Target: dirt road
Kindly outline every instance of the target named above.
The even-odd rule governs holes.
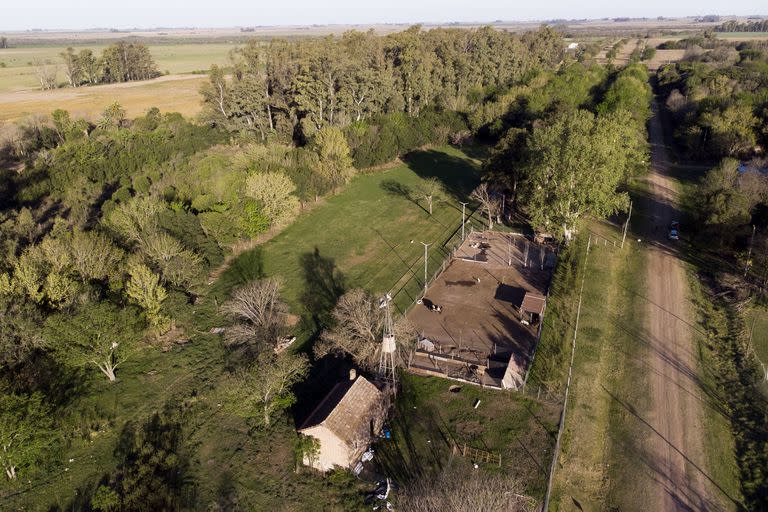
[[[705,452],[705,400],[699,376],[698,353],[692,333],[694,319],[684,267],[675,251],[676,245],[666,239],[666,230],[671,221],[679,218],[675,185],[669,177],[669,164],[657,105],[654,104],[654,115],[649,128],[652,151],[652,171],[648,178],[649,196],[642,206],[649,221],[644,229],[648,252],[645,324],[648,348],[646,355],[650,382],[650,410],[636,415],[646,435],[642,452],[646,455],[643,487],[657,504],[655,511],[698,511],[727,510],[715,483],[710,479]]]

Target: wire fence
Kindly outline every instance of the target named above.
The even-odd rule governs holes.
[[[562,434],[564,429],[570,388],[572,380],[577,338],[582,303],[583,293],[586,276],[586,270],[590,248],[592,241],[592,237],[590,236],[586,251],[584,262],[584,270],[579,294],[579,298],[573,334],[570,361],[567,378],[557,436],[553,452],[553,456],[550,467],[545,497],[542,509],[543,512],[548,510],[551,494],[554,475],[558,460],[561,443]]]
[[[462,242],[462,223],[460,219],[457,224],[451,226],[432,242],[427,252],[427,279],[425,284],[423,268],[424,260],[423,256],[410,263],[408,269],[404,272],[390,291],[392,302],[399,313],[404,316],[423,294],[424,290],[436,280],[448,266]],[[475,231],[480,231],[486,227],[477,207],[467,211],[463,234],[465,238]]]

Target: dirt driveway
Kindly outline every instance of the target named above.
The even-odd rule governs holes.
[[[705,414],[706,400],[701,384],[698,352],[692,332],[695,321],[689,298],[689,287],[682,262],[677,255],[675,242],[666,241],[666,231],[671,221],[679,219],[676,188],[669,176],[669,164],[657,107],[654,103],[654,113],[649,129],[652,148],[652,171],[648,178],[649,196],[642,207],[649,220],[644,230],[645,240],[649,248],[647,260],[647,296],[645,318],[648,347],[645,360],[649,369],[651,410],[634,413],[645,435],[639,450],[646,457],[641,485],[656,502],[658,511],[701,511],[728,510],[721,493],[711,479],[705,450],[706,422]]]

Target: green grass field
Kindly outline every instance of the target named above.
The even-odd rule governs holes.
[[[752,337],[752,345],[759,364],[762,370],[764,379],[761,387],[768,397],[768,310],[763,307],[754,307],[745,315],[747,326],[750,330]]]
[[[768,39],[768,32],[717,32],[716,35],[719,38],[727,39],[732,40],[755,40]]]
[[[213,291],[218,300],[224,300],[232,287],[262,276],[279,276],[283,282],[283,296],[295,314],[306,318],[323,312],[316,310],[335,302],[334,289],[364,288],[376,294],[402,290],[395,297],[395,303],[401,311],[414,300],[423,284],[423,247],[420,242],[431,243],[429,250],[429,275],[433,274],[447,255],[446,241],[457,241],[456,231],[460,228],[462,213],[458,201],[464,199],[478,182],[479,163],[451,146],[412,153],[404,165],[356,178],[342,193],[326,199],[268,242],[240,256],[222,276]],[[436,176],[443,181],[448,192],[441,201],[435,201],[433,215],[429,215],[423,202],[407,196],[409,189],[413,195],[422,178]]]
[[[541,503],[546,487],[548,463],[551,459],[559,413],[559,404],[538,401],[523,394],[486,390],[476,386],[465,384],[458,393],[449,391],[452,381],[434,377],[422,377],[405,374],[403,378],[401,391],[391,422],[393,433],[392,440],[381,440],[376,447],[376,461],[400,482],[418,476],[428,476],[449,463],[453,446],[468,446],[490,452],[492,462],[479,462],[483,472],[506,472],[516,478],[520,485],[518,492],[528,495]],[[455,455],[452,464],[469,464],[473,459]],[[474,408],[477,399],[481,403]],[[501,455],[500,466],[497,457]]]
[[[59,54],[65,50],[65,46],[27,46],[0,50],[0,93],[38,88],[39,86],[34,65],[35,60],[48,60],[59,65],[59,81],[64,83],[63,64]],[[228,64],[228,54],[236,45],[221,43],[186,43],[173,44],[150,45],[150,50],[161,73],[180,74],[209,69],[212,64],[223,65]],[[71,45],[76,52],[86,48],[92,49],[98,56],[106,45]]]

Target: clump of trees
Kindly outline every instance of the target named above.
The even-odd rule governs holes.
[[[531,69],[554,66],[563,56],[562,38],[548,27],[520,36],[487,28],[472,30],[437,29],[424,32],[417,26],[405,31],[385,36],[351,31],[340,37],[330,37],[320,40],[273,40],[268,43],[252,40],[236,54],[233,62],[234,72],[229,79],[220,68],[212,67],[209,83],[201,90],[205,107],[203,118],[236,131],[256,134],[262,139],[272,137],[290,141],[297,132],[306,140],[325,126],[345,127],[356,123],[362,123],[358,130],[363,131],[368,124],[378,125],[377,116],[400,113],[414,118],[430,110],[461,111],[482,99],[483,90],[501,86],[520,79]]]
[[[714,28],[715,32],[768,32],[768,20],[757,20],[744,22],[740,22],[735,20],[729,20]]]
[[[768,115],[765,105],[764,93],[768,78],[766,67],[768,52],[764,43],[751,42],[735,45],[722,44],[713,50],[692,55],[685,61],[665,66],[659,72],[659,83],[675,125],[674,135],[677,142],[690,158],[701,159],[719,159],[725,157],[748,158],[768,143],[768,133],[764,128]]]
[[[74,48],[70,47],[60,53],[62,64],[62,70],[66,80],[66,86],[73,87],[110,83],[117,83],[155,78],[160,75],[153,58],[147,46],[139,43],[131,43],[121,41],[105,47],[99,57],[90,49],[82,49],[76,52]],[[58,80],[59,64],[50,60],[39,60],[34,62],[42,90],[52,89],[59,86]]]
[[[567,240],[572,238],[582,218],[587,215],[609,216],[628,207],[628,196],[620,190],[627,178],[642,170],[648,160],[645,125],[650,115],[651,94],[646,71],[638,65],[631,65],[609,77],[602,75],[574,77],[567,70],[560,73],[574,85],[568,89],[573,96],[564,98],[547,94],[548,86],[522,92],[529,100],[527,112],[519,112],[508,118],[510,125],[492,152],[485,166],[486,178],[495,190],[484,185],[473,193],[488,216],[490,226],[500,209],[499,192],[506,191],[514,206],[527,215],[535,227]],[[599,96],[593,96],[594,87],[607,77],[609,82]],[[559,89],[567,87],[558,79]],[[544,103],[544,108],[536,108],[539,101]]]

